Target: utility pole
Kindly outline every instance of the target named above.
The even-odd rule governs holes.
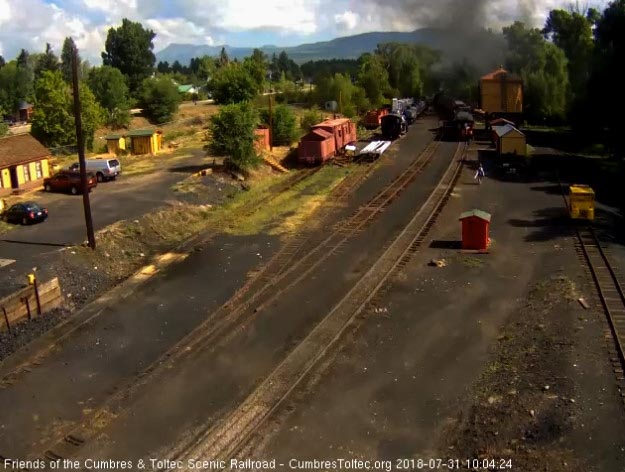
[[[75,123],[77,142],[79,160],[81,183],[83,198],[83,204],[88,240],[88,244],[91,249],[95,250],[96,246],[89,197],[89,190],[87,187],[87,178],[84,147],[84,137],[82,128],[81,111],[78,76],[78,52],[75,46],[72,52],[72,70],[73,86],[74,108]]]
[[[342,117],[342,92],[343,91],[339,90],[339,113]]]
[[[272,98],[272,93],[270,93],[269,98],[269,136],[270,152],[274,151],[273,150],[272,137],[273,139],[273,119]]]

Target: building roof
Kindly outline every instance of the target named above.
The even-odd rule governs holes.
[[[33,108],[33,105],[26,102],[27,101],[21,100],[18,105],[18,109],[21,110],[32,108]]]
[[[511,121],[504,118],[499,118],[495,119],[490,122],[491,126],[497,126],[501,124],[509,124],[513,126],[515,125],[515,123]]]
[[[506,80],[512,82],[522,82],[522,79],[514,74],[509,73],[508,71],[502,68],[500,68],[492,72],[481,77],[481,80],[485,80],[498,81],[505,77]]]
[[[191,84],[187,84],[189,85],[179,85],[178,87],[178,91],[181,93],[188,93],[190,90],[195,88],[195,86]]]
[[[476,209],[475,209],[468,211],[464,212],[460,215],[459,220],[462,220],[471,217],[476,217],[489,222],[491,221],[491,214],[482,210]]]
[[[0,168],[26,163],[50,156],[50,151],[33,137],[29,134],[23,134],[0,138]]]
[[[455,121],[463,121],[474,122],[474,118],[472,114],[466,111],[460,111],[458,112],[457,112],[454,118]]]
[[[112,133],[114,134],[110,134],[104,137],[105,140],[118,140],[124,137],[124,135],[122,134],[116,133],[118,134]]]
[[[313,128],[309,133],[302,138],[303,141],[319,140],[323,140],[334,137],[333,136],[333,134],[319,128]]]
[[[502,137],[512,133],[522,136],[524,136],[524,134],[516,128],[509,124],[505,124],[507,125],[499,126],[493,126],[492,129],[497,135],[498,137]]]
[[[136,130],[132,130],[128,131],[127,136],[132,137],[151,136],[160,132],[159,130],[147,129],[138,129]]]
[[[570,185],[569,190],[571,194],[575,194],[579,195],[580,194],[593,195],[594,197],[594,192],[593,190],[590,186],[582,184],[572,184],[574,185]]]
[[[344,124],[350,121],[348,118],[337,118],[335,119],[330,119],[326,120],[321,123],[314,125],[314,127],[329,126],[336,126]]]

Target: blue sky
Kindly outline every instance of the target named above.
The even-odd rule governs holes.
[[[535,25],[540,25],[551,8],[567,6],[571,1],[564,0],[262,0],[0,0],[0,53],[7,59],[14,58],[22,47],[34,52],[43,51],[48,41],[58,53],[66,36],[73,36],[83,57],[98,65],[108,29],[119,24],[124,17],[141,22],[156,32],[155,51],[161,50],[171,43],[180,43],[243,46],[259,46],[266,45],[289,46],[371,31],[406,31],[446,21],[460,10],[463,19],[475,12],[474,18],[483,26],[498,28],[518,17]],[[590,5],[603,6],[606,0],[590,0]]]

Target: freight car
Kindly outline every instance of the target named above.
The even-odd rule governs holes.
[[[346,146],[357,141],[357,136],[355,124],[351,120],[344,118],[327,120],[312,127],[310,132],[301,139],[298,148],[298,158],[301,163],[312,164],[321,163],[344,151]]]
[[[399,136],[407,131],[407,126],[406,119],[401,115],[396,113],[392,113],[382,117],[381,128],[383,138],[386,139],[393,140],[399,138]]]
[[[383,108],[382,109],[372,110],[368,111],[364,119],[364,125],[366,129],[377,129],[381,124],[381,118],[389,113],[389,109]]]

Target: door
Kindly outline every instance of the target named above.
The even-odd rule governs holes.
[[[9,169],[11,185],[12,190],[13,189],[18,189],[19,185],[17,177],[17,168],[14,166]]]

